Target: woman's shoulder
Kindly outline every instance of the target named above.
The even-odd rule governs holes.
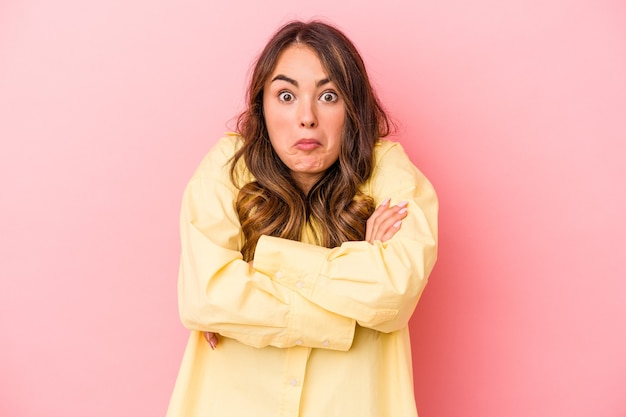
[[[402,145],[398,142],[387,139],[380,138],[376,143],[374,149],[374,157],[375,165],[385,162],[392,163],[397,163],[401,161],[408,161],[408,157]]]
[[[243,143],[242,137],[236,133],[231,132],[227,132],[224,136],[217,140],[216,142],[206,154],[205,159],[208,159],[213,162],[229,162],[235,154],[241,147]]]
[[[388,180],[392,182],[399,182],[403,181],[414,182],[420,182],[425,180],[424,175],[413,162],[405,150],[401,143],[392,141],[387,139],[380,139],[377,143],[374,149],[374,168],[370,179],[373,181]]]
[[[242,145],[243,139],[238,134],[228,132],[221,138],[217,140],[205,155],[201,161],[195,173],[195,177],[201,177],[212,176],[210,177],[220,176],[220,177],[229,175],[233,157]]]

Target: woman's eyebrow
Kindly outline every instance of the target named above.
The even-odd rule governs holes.
[[[331,80],[330,78],[325,78],[320,80],[316,83],[316,87],[319,87],[332,81]]]
[[[282,74],[278,74],[273,78],[271,82],[277,81],[278,80],[282,80],[287,82],[297,87],[298,87],[298,82],[295,80],[287,76]]]
[[[295,80],[287,76],[282,74],[278,74],[270,81],[273,82],[279,80],[285,81],[297,87],[299,86],[298,82]],[[330,82],[330,78],[325,78],[316,82],[316,87],[319,87]]]

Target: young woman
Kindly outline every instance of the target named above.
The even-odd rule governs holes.
[[[328,24],[316,22],[291,22],[277,31],[258,58],[249,87],[247,107],[238,120],[238,133],[228,135],[216,144],[201,163],[185,191],[181,216],[182,253],[179,280],[180,319],[191,332],[168,412],[169,417],[213,416],[350,417],[416,416],[408,323],[436,259],[437,237],[437,198],[432,186],[408,158],[399,144],[383,139],[389,132],[389,122],[373,91],[362,60],[354,46],[344,34]]]

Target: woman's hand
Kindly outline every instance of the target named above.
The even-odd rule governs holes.
[[[213,350],[216,348],[218,341],[217,334],[212,332],[204,332],[204,336],[207,341]]]
[[[376,240],[384,242],[392,238],[400,228],[403,220],[407,215],[407,201],[403,201],[394,206],[389,207],[390,201],[389,197],[379,205],[367,221],[366,226],[366,235],[365,240],[371,244]]]

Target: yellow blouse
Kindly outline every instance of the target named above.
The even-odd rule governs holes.
[[[256,248],[253,270],[241,257],[242,235],[234,204],[238,192],[229,177],[229,161],[240,144],[239,136],[229,135],[218,142],[205,157],[185,190],[181,213],[181,240],[182,250],[178,289],[181,320],[191,333],[168,409],[168,417],[409,417],[416,416],[408,323],[436,260],[438,203],[434,189],[424,176],[409,160],[400,144],[381,139],[375,148],[375,168],[372,176],[362,190],[373,197],[377,205],[389,196],[392,205],[404,200],[408,201],[408,214],[395,236],[385,243],[347,242],[333,250],[313,245],[310,230],[305,231],[302,243],[263,235]],[[213,351],[203,337],[205,330],[219,333],[219,344]]]

